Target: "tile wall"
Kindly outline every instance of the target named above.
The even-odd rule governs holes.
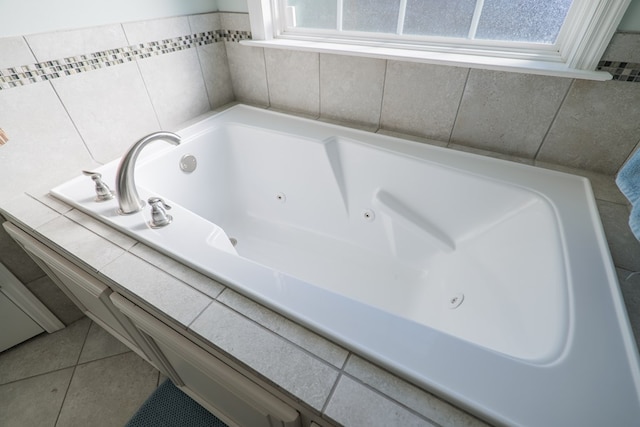
[[[398,61],[251,47],[235,45],[227,50],[235,96],[238,101],[300,113],[326,120],[346,122],[375,131],[396,132],[438,141],[443,145],[470,147],[614,175],[640,141],[640,121],[637,116],[640,105],[640,82],[635,79],[640,71],[640,33],[617,33],[602,60],[601,68],[612,72],[619,80],[601,82],[404,62]],[[249,30],[248,16],[239,14],[234,17],[234,29]]]
[[[218,13],[171,18],[4,38],[0,38],[0,126],[10,139],[0,152],[0,169],[6,177],[0,183],[0,200],[29,189],[42,192],[78,173],[83,168],[107,162],[119,156],[139,138],[153,131],[174,129],[183,122],[234,100],[225,47],[225,43],[233,43],[249,35],[225,30]]]
[[[138,138],[157,129],[174,129],[185,121],[234,100],[358,126],[374,131],[398,133],[448,146],[480,149],[614,175],[640,141],[640,125],[634,105],[640,105],[640,44],[639,33],[617,33],[599,65],[614,74],[616,80],[601,82],[338,55],[249,47],[235,42],[251,36],[248,15],[239,13],[212,13],[0,39],[0,125],[11,141],[0,149],[0,167],[13,179],[1,181],[0,199],[36,186],[44,191],[90,164],[104,163],[117,157]]]

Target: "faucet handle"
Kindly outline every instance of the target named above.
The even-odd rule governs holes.
[[[170,207],[162,198],[158,197],[151,197],[147,200],[151,207],[158,205],[167,210],[171,209],[171,205]]]
[[[113,199],[114,195],[108,186],[101,180],[102,176],[100,173],[83,170],[82,173],[85,175],[90,176],[95,183],[96,198],[95,199],[96,202],[101,202]]]
[[[171,206],[165,203],[163,199],[158,197],[152,197],[148,199],[149,206],[150,204],[152,210],[151,214],[152,218],[149,225],[153,228],[160,228],[170,224],[174,218],[172,216],[167,214],[166,211],[171,209]]]

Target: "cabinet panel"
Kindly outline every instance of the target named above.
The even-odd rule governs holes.
[[[34,336],[44,332],[44,329],[26,314],[6,296],[0,290],[0,325],[4,326],[0,331],[0,352],[12,347]],[[5,327],[10,324],[12,327]]]
[[[134,327],[112,304],[109,298],[112,290],[97,279],[58,254],[31,236],[11,224],[5,224],[5,229],[38,263],[52,279],[72,300],[85,314],[118,339],[142,357],[149,360],[142,338]]]
[[[114,293],[111,298],[117,308],[130,318],[137,327],[151,338],[180,379],[185,392],[230,425],[266,427],[278,426],[287,427],[300,426],[299,413],[223,362],[171,329],[118,294]]]

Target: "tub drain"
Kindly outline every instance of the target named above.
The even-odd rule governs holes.
[[[460,306],[464,299],[464,294],[460,293],[455,294],[449,297],[448,302],[449,308],[454,309]]]
[[[237,240],[236,238],[230,237],[229,240],[233,247],[234,245],[234,248],[237,244]]]
[[[187,154],[183,155],[179,163],[180,168],[183,172],[188,173],[190,173],[194,171],[197,167],[197,160],[195,156],[190,154]]]

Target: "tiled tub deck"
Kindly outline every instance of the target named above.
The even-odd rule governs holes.
[[[60,248],[77,263],[107,279],[117,291],[136,302],[183,334],[203,340],[228,356],[230,362],[254,373],[269,387],[301,412],[305,421],[315,420],[323,425],[433,425],[456,426],[485,425],[482,421],[431,394],[412,385],[338,345],[296,324],[226,287],[151,249],[50,197],[26,194],[0,206],[6,218]],[[586,172],[592,183],[636,339],[640,336],[640,278],[629,274],[640,269],[640,244],[633,238],[626,223],[629,210],[624,198],[618,191],[611,177]]]

